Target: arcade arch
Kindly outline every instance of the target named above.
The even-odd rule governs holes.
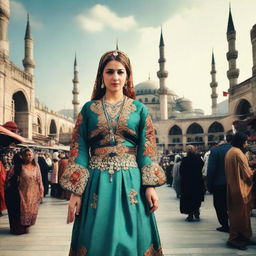
[[[51,119],[49,132],[49,136],[55,138],[53,137],[57,137],[57,128],[56,123],[54,119]]]
[[[237,106],[235,111],[235,115],[241,120],[245,119],[250,116],[252,115],[252,107],[249,101],[245,99],[241,99],[243,100],[240,100]]]
[[[187,129],[187,133],[186,131],[187,137],[187,143],[191,144],[195,144],[201,146],[205,145],[203,140],[204,132],[202,126],[197,123],[192,123]]]
[[[169,142],[168,146],[175,149],[174,150],[174,151],[178,151],[177,152],[182,150],[182,132],[181,128],[177,125],[175,125],[171,127],[169,131]]]
[[[21,135],[25,137],[28,137],[29,117],[28,101],[27,100],[24,93],[21,91],[16,91],[12,96],[12,117],[14,122],[16,123],[20,130]]]
[[[224,140],[224,129],[222,124],[216,121],[209,126],[208,131],[208,145],[211,145],[222,140]]]

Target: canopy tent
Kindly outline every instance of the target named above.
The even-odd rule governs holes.
[[[34,142],[17,134],[7,129],[0,125],[0,146],[8,146],[13,143],[16,144],[22,143],[24,144],[28,143],[32,143]]]

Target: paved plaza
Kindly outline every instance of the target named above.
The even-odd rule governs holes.
[[[225,247],[228,234],[215,231],[215,229],[218,225],[212,203],[212,196],[207,194],[201,209],[201,222],[197,222],[189,223],[184,221],[186,216],[179,213],[179,202],[175,197],[173,189],[167,186],[163,186],[157,189],[160,199],[160,207],[157,213],[157,220],[165,256],[172,256],[179,255],[187,256],[191,255],[196,256],[200,256],[204,255],[211,256],[223,256],[240,255],[256,255],[256,246],[250,246],[247,251],[241,251]],[[8,218],[7,215],[0,218],[0,256],[67,256],[68,254],[72,225],[65,224],[67,205],[67,201],[49,198],[45,198],[43,203],[40,208],[37,222],[35,226],[30,229],[30,233],[25,235],[17,236],[9,234]],[[254,237],[256,237],[256,217],[252,218]],[[105,256],[103,255],[94,255],[97,256]]]

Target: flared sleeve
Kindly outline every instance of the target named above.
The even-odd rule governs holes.
[[[89,150],[87,134],[87,127],[86,104],[79,114],[77,119],[73,133],[72,139],[70,147],[69,160],[68,164],[60,180],[60,183],[63,188],[79,196],[83,194],[85,188],[89,177],[88,164],[89,166]]]
[[[149,186],[154,187],[163,185],[166,181],[166,177],[164,172],[157,162],[157,151],[155,133],[152,120],[148,112],[148,109],[143,105],[141,110],[139,130],[139,141],[137,155],[137,159],[138,165],[141,171],[142,179],[142,186]]]

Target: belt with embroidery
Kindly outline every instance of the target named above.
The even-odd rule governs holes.
[[[117,146],[108,147],[104,147],[91,149],[91,156],[89,166],[90,169],[97,169],[101,171],[107,171],[110,175],[110,181],[112,181],[112,176],[114,173],[114,171],[126,170],[130,168],[136,168],[138,167],[136,159],[136,148],[134,147],[129,147],[121,145],[117,145]]]
[[[94,156],[99,156],[103,157],[108,156],[112,157],[118,155],[127,154],[131,154],[136,155],[137,149],[136,147],[129,147],[122,145],[118,144],[120,145],[106,147],[92,148],[91,151],[91,155]]]

